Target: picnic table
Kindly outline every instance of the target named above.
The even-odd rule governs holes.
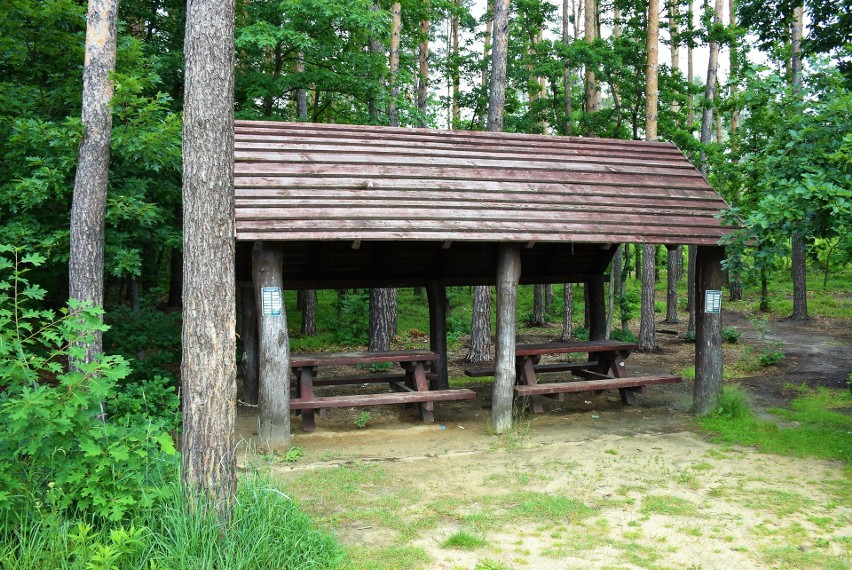
[[[300,410],[303,430],[312,432],[316,428],[314,415],[316,410],[338,407],[368,406],[390,404],[418,404],[424,424],[434,422],[434,401],[474,399],[476,395],[474,391],[466,389],[431,390],[426,372],[426,366],[440,358],[439,353],[419,350],[322,353],[295,353],[291,355],[290,365],[295,377],[295,397],[290,400],[290,410]],[[324,379],[317,379],[318,368],[332,366],[381,364],[395,363],[400,365],[404,373],[400,375],[386,374],[359,375]],[[319,396],[314,393],[314,386],[320,386],[371,383],[387,383],[391,392],[348,395]]]
[[[647,385],[681,382],[681,377],[668,375],[629,376],[626,367],[626,359],[632,351],[638,349],[638,344],[611,340],[598,340],[578,342],[524,343],[516,345],[516,381],[515,392],[518,397],[530,397],[529,404],[533,413],[543,413],[543,396],[556,396],[561,402],[565,393],[591,391],[599,392],[608,389],[618,389],[623,403],[629,405],[635,404],[635,395],[642,392]],[[588,352],[588,361],[572,362],[541,363],[542,356]],[[578,381],[554,382],[539,383],[539,374],[567,372],[584,380]],[[467,376],[487,376],[495,374],[492,368],[465,369]]]

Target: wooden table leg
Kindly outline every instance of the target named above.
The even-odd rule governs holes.
[[[425,372],[425,367],[423,361],[412,362],[411,368],[413,371],[413,375],[415,387],[418,392],[425,392],[429,390],[429,384]],[[434,423],[434,402],[428,401],[419,403],[423,423]]]
[[[607,366],[611,371],[613,378],[624,378],[629,377],[625,363],[626,359],[629,354],[628,352],[620,351],[613,353],[607,353]],[[644,392],[644,386],[620,388],[619,392],[623,405],[635,405],[636,401],[636,394]]]
[[[299,397],[303,399],[314,399],[313,384],[313,379],[316,369],[313,367],[305,366],[300,369],[299,381],[298,385],[299,391]],[[303,431],[308,432],[316,430],[315,415],[314,409],[303,409],[301,414]]]
[[[521,372],[521,383],[528,385],[535,385],[537,381],[534,365],[534,359],[528,356],[524,356],[520,366]],[[536,414],[543,413],[543,397],[538,395],[534,395],[530,397],[529,402],[531,411]]]

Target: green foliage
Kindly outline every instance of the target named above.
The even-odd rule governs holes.
[[[294,446],[289,448],[283,457],[283,461],[287,463],[294,463],[298,461],[304,454],[303,448],[299,446]]]
[[[370,413],[366,411],[362,411],[357,415],[355,422],[356,427],[361,428],[365,428],[370,419]]]
[[[348,293],[343,296],[338,296],[338,317],[334,325],[335,336],[338,343],[349,346],[356,345],[364,345],[368,343],[369,320],[370,303],[369,302],[369,290],[358,290]]]
[[[105,322],[110,326],[110,334],[104,336],[104,349],[109,352],[122,355],[130,364],[133,371],[125,384],[142,381],[159,376],[170,381],[176,387],[176,372],[180,366],[181,352],[181,313],[164,311],[153,305],[147,299],[137,311],[122,305],[110,309],[105,316]]]
[[[14,261],[0,256],[0,271],[4,274],[0,283],[0,371],[5,382],[0,397],[0,431],[5,434],[0,444],[0,511],[14,514],[14,518],[24,519],[45,508],[63,512],[79,512],[112,520],[120,520],[129,511],[140,506],[149,506],[165,492],[162,483],[174,474],[176,452],[171,438],[159,423],[135,424],[101,420],[103,402],[108,399],[128,372],[127,362],[122,357],[98,355],[92,363],[82,362],[86,343],[91,342],[94,331],[106,329],[100,322],[101,311],[74,303],[59,313],[35,308],[35,303],[44,297],[45,291],[27,280],[27,271],[45,260],[38,254],[20,256],[18,251],[3,245],[0,252],[11,255]],[[67,358],[76,360],[76,368],[66,368]]]
[[[144,425],[152,421],[163,429],[170,432],[179,430],[181,426],[180,400],[172,378],[156,375],[152,379],[126,383],[114,392],[111,397],[106,400],[106,406],[109,411],[111,421],[129,427],[135,425]]]
[[[724,385],[716,409],[713,413],[715,417],[733,420],[739,420],[753,418],[746,392],[736,385]]]
[[[742,334],[734,327],[727,327],[722,330],[722,336],[723,342],[734,344],[738,342]]]
[[[635,343],[639,341],[638,340],[635,334],[631,330],[617,329],[613,329],[610,333],[610,339],[625,342]]]
[[[444,548],[464,550],[474,550],[488,546],[488,541],[484,538],[478,535],[465,530],[461,530],[449,536],[441,542],[441,547]]]
[[[572,330],[572,334],[575,339],[579,341],[585,341],[589,340],[589,336],[590,332],[587,328],[578,326]]]

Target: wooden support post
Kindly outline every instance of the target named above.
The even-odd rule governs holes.
[[[592,277],[587,280],[589,312],[589,340],[604,340],[606,335],[606,310],[605,291],[603,275],[597,275]]]
[[[253,280],[260,316],[259,327],[259,382],[258,415],[260,444],[266,449],[287,449],[290,441],[290,392],[289,345],[286,315],[283,299],[283,251],[274,244],[258,242],[254,245],[252,263]]]
[[[447,339],[446,340],[448,303],[446,295],[446,287],[441,281],[432,280],[427,283],[427,295],[429,306],[430,330],[430,350],[440,355],[440,358],[432,363],[432,372],[438,376],[433,382],[432,389],[444,390],[449,389],[448,374]]]
[[[696,327],[695,352],[695,376],[693,402],[695,414],[701,416],[711,413],[716,407],[723,383],[722,332],[721,313],[707,312],[706,301],[706,290],[721,291],[723,281],[722,262],[724,258],[724,248],[717,246],[699,246],[696,261],[695,292]]]
[[[252,286],[244,285],[240,287],[241,301],[241,342],[243,351],[242,358],[242,371],[243,381],[242,400],[246,403],[252,405],[258,405],[258,317],[256,308],[255,293]]]
[[[496,361],[492,401],[492,427],[497,434],[504,433],[512,428],[513,388],[516,380],[515,357],[518,284],[521,271],[520,250],[518,244],[504,244],[500,245],[497,281],[497,326]]]

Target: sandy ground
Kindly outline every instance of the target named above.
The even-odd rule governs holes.
[[[340,502],[355,505],[344,517],[341,508],[307,494],[298,499],[303,506],[369,561],[362,567],[487,568],[561,569],[566,568],[852,568],[852,471],[841,463],[764,455],[749,449],[721,447],[698,429],[690,416],[691,381],[678,385],[649,387],[636,406],[623,406],[616,392],[568,394],[564,404],[548,404],[545,414],[520,416],[515,433],[500,438],[489,433],[490,383],[473,386],[479,396],[475,401],[435,403],[435,425],[420,424],[416,410],[393,406],[372,408],[366,428],[355,428],[355,417],[365,409],[334,409],[328,418],[317,418],[318,431],[303,434],[295,417],[293,444],[303,449],[304,457],[291,465],[276,461],[271,468],[297,490],[318,473],[338,469],[368,469],[376,475],[353,488]],[[852,369],[852,331],[816,322],[801,325],[771,322],[766,341],[784,341],[786,357],[783,367],[741,381],[759,407],[783,404],[791,395],[787,382],[838,385]],[[662,334],[658,353],[630,355],[630,373],[674,372],[690,361],[692,347]],[[384,548],[415,548],[425,552],[429,562],[380,562]],[[238,430],[249,448],[257,429],[254,409],[240,408]],[[484,538],[484,544],[467,550],[441,544],[459,530]],[[394,516],[370,516],[369,504],[390,505]],[[764,340],[740,317],[740,328],[750,342]],[[739,358],[736,346],[725,359]],[[581,505],[581,515],[574,514],[570,505]]]

